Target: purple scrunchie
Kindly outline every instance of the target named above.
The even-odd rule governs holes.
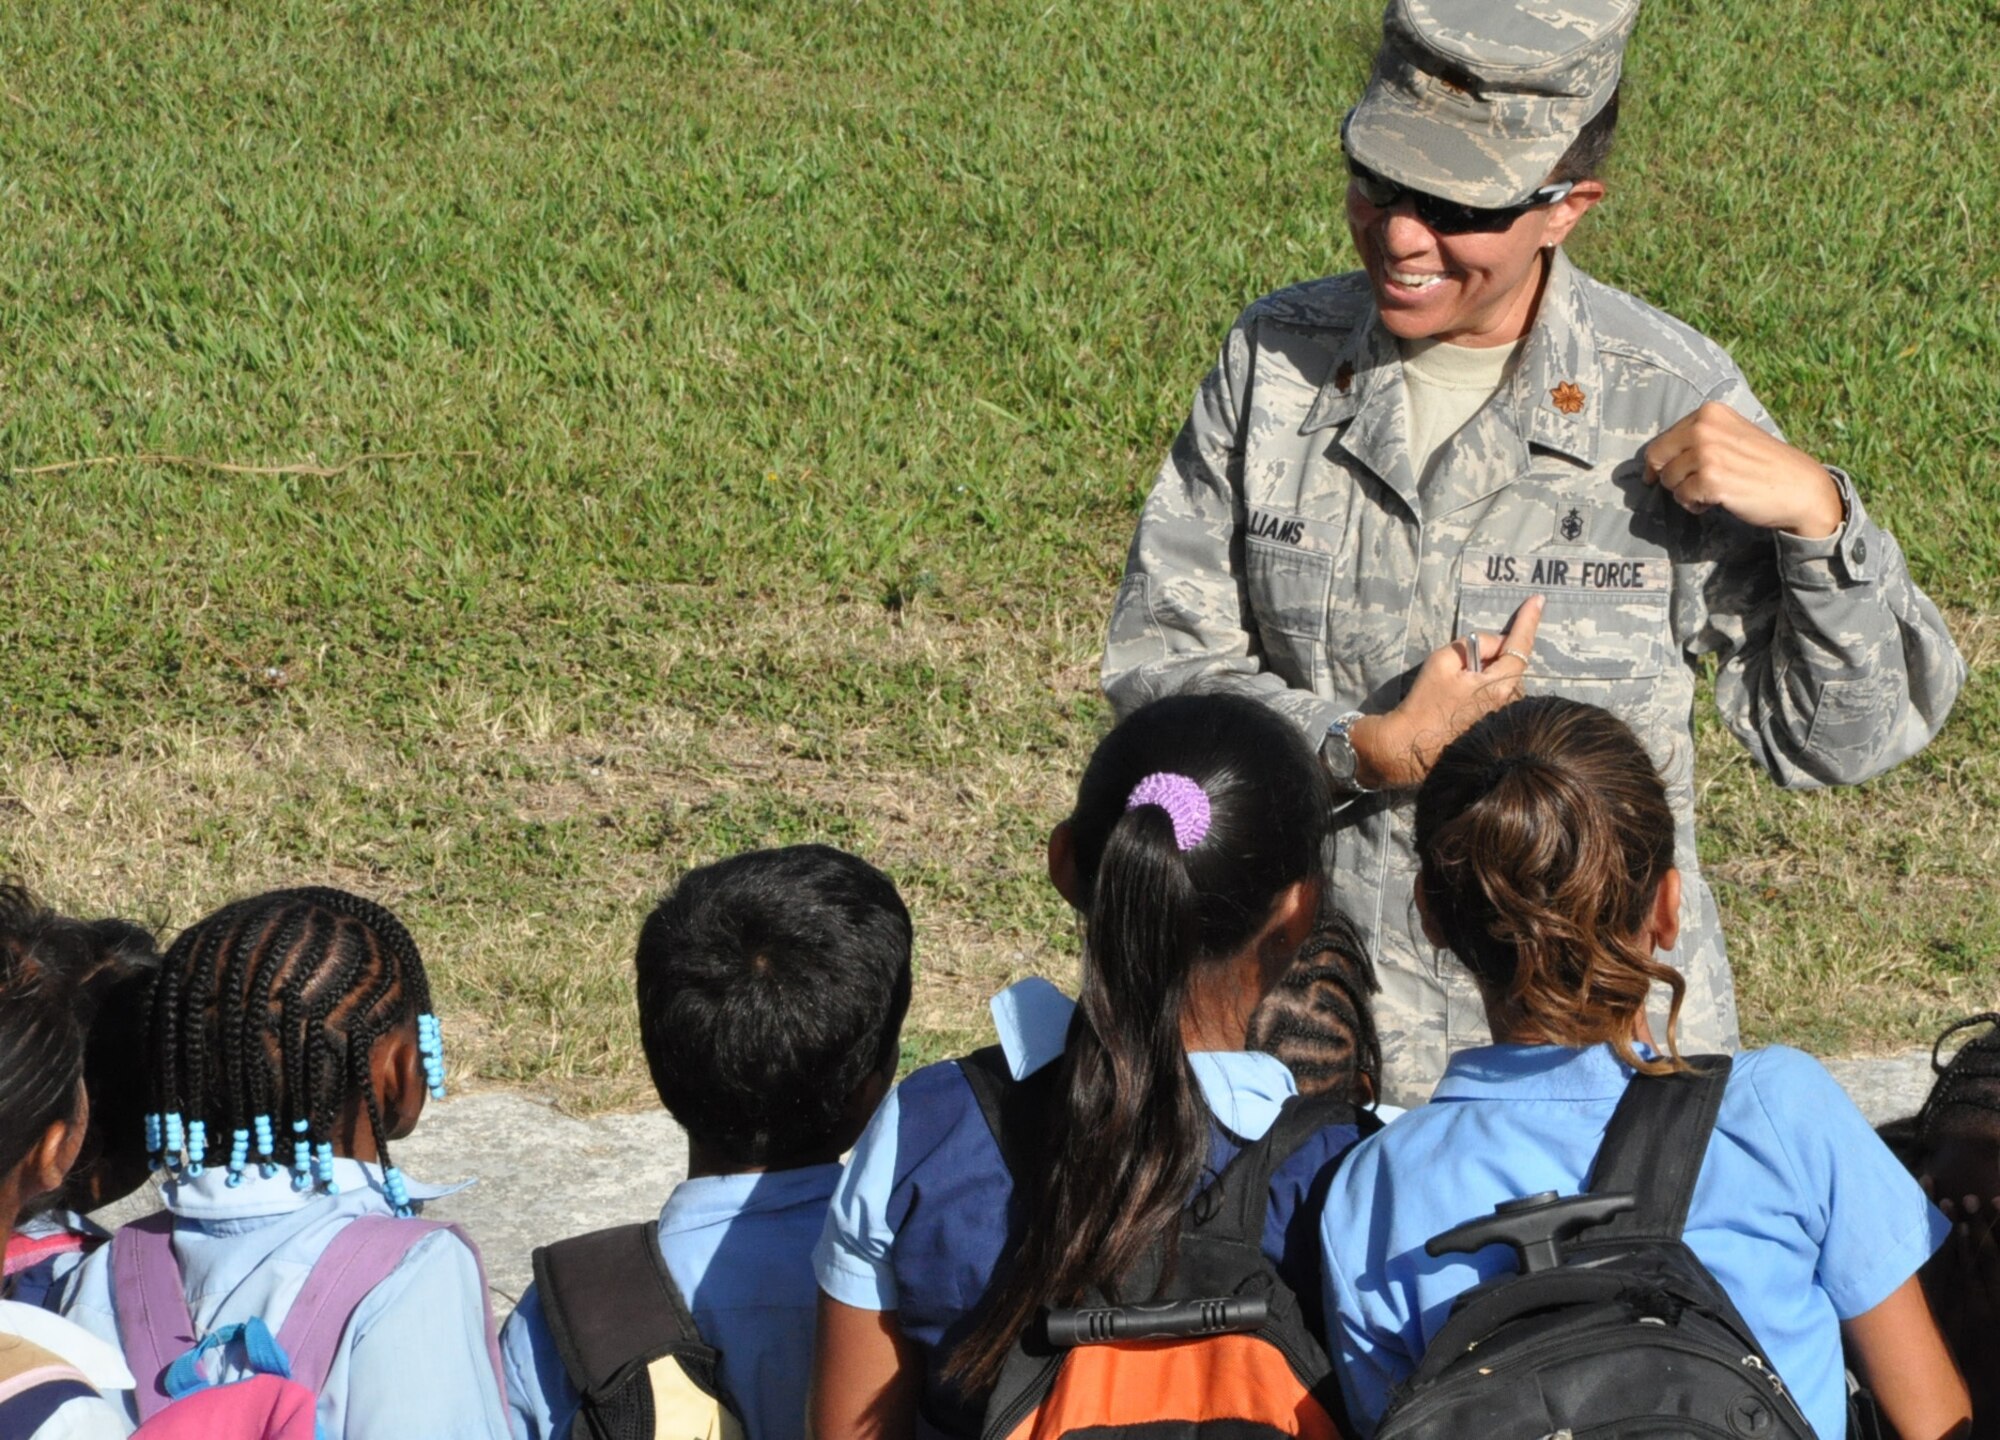
[[[1159,807],[1166,811],[1172,823],[1177,849],[1184,853],[1199,845],[1208,832],[1211,820],[1211,807],[1209,797],[1199,783],[1189,777],[1171,772],[1156,772],[1145,777],[1133,788],[1125,807],[1127,811],[1150,805]]]

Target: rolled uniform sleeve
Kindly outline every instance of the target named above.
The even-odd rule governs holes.
[[[849,1159],[830,1202],[826,1221],[812,1259],[820,1290],[835,1301],[863,1310],[890,1311],[898,1307],[898,1289],[891,1257],[896,1231],[890,1211],[896,1178],[901,1107],[899,1091],[892,1091],[879,1107]]]
[[[1102,669],[1103,688],[1120,716],[1164,695],[1194,690],[1248,694],[1287,715],[1316,738],[1348,707],[1295,687],[1266,667],[1244,583],[1244,397],[1248,394],[1253,352],[1248,313],[1231,330],[1220,359],[1196,392],[1192,411],[1162,465],[1137,527],[1111,618]]]
[[[1856,783],[1882,773],[1925,747],[1947,718],[1967,671],[1936,606],[1914,583],[1898,542],[1870,519],[1848,474],[1829,467],[1842,496],[1847,518],[1835,536],[1818,539],[1756,530],[1716,513],[1708,517],[1718,561],[1701,588],[1703,612],[1691,651],[1717,655],[1716,702],[1724,722],[1777,781],[1790,789]],[[1738,373],[1707,397],[1730,405],[1775,436],[1778,430]]]

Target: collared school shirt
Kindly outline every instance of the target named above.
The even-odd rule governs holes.
[[[1433,1259],[1422,1248],[1430,1238],[1510,1200],[1548,1191],[1579,1193],[1630,1073],[1609,1048],[1495,1045],[1454,1055],[1432,1100],[1356,1147],[1333,1185],[1322,1226],[1330,1333],[1352,1419],[1372,1434],[1395,1384],[1408,1377],[1463,1290],[1514,1267],[1506,1247]],[[1868,1312],[1911,1277],[1949,1233],[1949,1226],[1820,1063],[1800,1051],[1776,1047],[1737,1055],[1690,1206],[1683,1238],[1728,1294],[1819,1435],[1838,1440],[1846,1424],[1840,1322]]]
[[[1835,535],[1817,540],[1749,527],[1720,509],[1693,516],[1643,476],[1643,447],[1705,402],[1723,403],[1775,435],[1776,428],[1723,348],[1669,315],[1580,273],[1557,249],[1533,326],[1499,391],[1441,446],[1423,477],[1411,458],[1404,362],[1360,272],[1298,284],[1255,301],[1236,322],[1161,470],[1137,527],[1107,633],[1102,683],[1121,716],[1158,696],[1198,689],[1250,694],[1294,719],[1316,746],[1344,712],[1384,713],[1400,703],[1424,658],[1467,632],[1500,633],[1530,595],[1547,601],[1522,688],[1604,706],[1628,722],[1659,764],[1676,820],[1675,863],[1684,877],[1679,946],[1667,957],[1688,979],[1680,1033],[1691,1051],[1735,1050],[1738,1024],[1718,911],[1701,873],[1696,842],[1693,720],[1699,667],[1713,662],[1715,704],[1727,728],[1777,783],[1794,788],[1863,781],[1922,749],[1947,718],[1966,672],[1937,608],[1914,583],[1897,542],[1868,516],[1858,486],[1834,470],[1847,518]],[[1378,962],[1385,1099],[1420,1104],[1453,1051],[1488,1040],[1483,1004],[1468,974],[1426,941],[1414,903],[1413,792],[1353,795],[1333,836],[1332,896],[1356,922]]]
[[[821,1290],[835,1300],[860,1309],[897,1312],[897,1324],[918,1355],[924,1370],[916,1433],[920,1440],[978,1433],[979,1406],[942,1375],[943,1358],[959,1343],[1014,1234],[1013,1180],[958,1064],[949,1061],[919,1069],[889,1094],[854,1149],[833,1199],[813,1261]],[[1355,1125],[1335,1125],[1308,1141],[1274,1174],[1262,1248],[1316,1326],[1320,1288],[1317,1213],[1332,1170],[1358,1137]],[[1236,1152],[1236,1143],[1264,1136],[1296,1086],[1290,1071],[1272,1055],[1253,1052],[1190,1052],[1188,1060],[1219,1131],[1211,1135],[1211,1169],[1219,1170]],[[1016,1080],[1034,1074],[1062,1054],[1074,1003],[1043,979],[1030,979],[1001,992],[991,1007],[1003,1051]]]
[[[487,1296],[475,1255],[451,1233],[425,1236],[358,1306],[339,1344],[315,1412],[327,1440],[494,1440],[507,1434],[501,1397],[487,1342]],[[337,1158],[332,1171],[340,1193],[294,1192],[286,1169],[265,1178],[253,1165],[233,1190],[222,1165],[166,1183],[161,1195],[177,1219],[172,1242],[194,1323],[200,1333],[258,1316],[276,1333],[322,1252],[345,1224],[362,1215],[391,1215],[379,1167]],[[112,1247],[107,1245],[88,1257],[76,1272],[64,1310],[67,1317],[114,1345],[119,1342],[111,1269]],[[429,1186],[407,1181],[411,1201],[419,1204],[462,1187]],[[231,1364],[221,1378],[236,1379],[247,1373]]]
[[[806,1392],[814,1342],[817,1296],[810,1257],[841,1167],[835,1163],[760,1173],[698,1177],[678,1184],[662,1208],[658,1222],[661,1253],[704,1341],[719,1351],[718,1380],[744,1422],[747,1440],[803,1440]],[[517,1440],[562,1440],[570,1434],[581,1401],[558,1354],[535,1288],[529,1287],[502,1332],[502,1351],[511,1431]]]
[[[0,1336],[17,1337],[71,1367],[98,1393],[65,1399],[36,1428],[24,1434],[7,1433],[2,1440],[122,1440],[132,1429],[120,1400],[135,1384],[119,1350],[77,1325],[35,1305],[16,1301],[0,1301]]]

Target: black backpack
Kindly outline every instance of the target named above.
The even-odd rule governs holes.
[[[1140,1437],[1212,1436],[1243,1440],[1282,1436],[1337,1437],[1344,1431],[1338,1383],[1324,1349],[1308,1328],[1297,1299],[1261,1251],[1272,1175],[1298,1148],[1330,1124],[1360,1124],[1364,1134],[1379,1126],[1341,1101],[1292,1097],[1264,1136],[1244,1147],[1184,1212],[1176,1268],[1164,1288],[1158,1286],[1159,1260],[1154,1257],[1126,1282],[1129,1292],[1155,1296],[1145,1303],[1117,1303],[1094,1293],[1076,1308],[1050,1310],[1015,1343],[983,1412],[982,1440],[1047,1440],[1055,1436]],[[1027,1176],[1042,1125],[1052,1067],[1022,1083],[1013,1081],[997,1046],[959,1060],[1013,1176]]]
[[[1632,1079],[1608,1126],[1586,1194],[1560,1200],[1553,1191],[1500,1205],[1492,1216],[1447,1231],[1426,1244],[1430,1256],[1473,1252],[1499,1242],[1516,1249],[1520,1272],[1495,1278],[1461,1295],[1412,1376],[1393,1395],[1376,1440],[1569,1437],[1725,1437],[1729,1440],[1813,1440],[1813,1430],[1726,1293],[1680,1237],[1731,1067],[1727,1056],[1701,1056],[1688,1073]]]
[[[704,1342],[660,1251],[657,1223],[643,1222],[574,1237],[533,1251],[533,1272],[543,1313],[569,1378],[583,1399],[572,1432],[582,1440],[743,1440],[742,1421],[715,1378],[719,1352]]]

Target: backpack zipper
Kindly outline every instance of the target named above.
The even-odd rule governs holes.
[[[1548,1355],[1569,1353],[1575,1350],[1574,1338],[1558,1336],[1524,1348],[1495,1366],[1479,1366],[1481,1376],[1490,1376],[1502,1369],[1510,1370],[1536,1362]],[[1766,1383],[1788,1411],[1810,1430],[1810,1425],[1779,1375],[1756,1354],[1748,1354],[1739,1359],[1739,1366],[1753,1372]],[[1666,1337],[1653,1337],[1646,1342],[1651,1346],[1664,1346],[1682,1353],[1719,1359],[1714,1349],[1670,1340]],[[1442,1408],[1435,1395],[1426,1395],[1414,1401],[1409,1409],[1395,1417],[1399,1425],[1424,1416],[1427,1409],[1426,1402],[1438,1402],[1428,1408]]]

